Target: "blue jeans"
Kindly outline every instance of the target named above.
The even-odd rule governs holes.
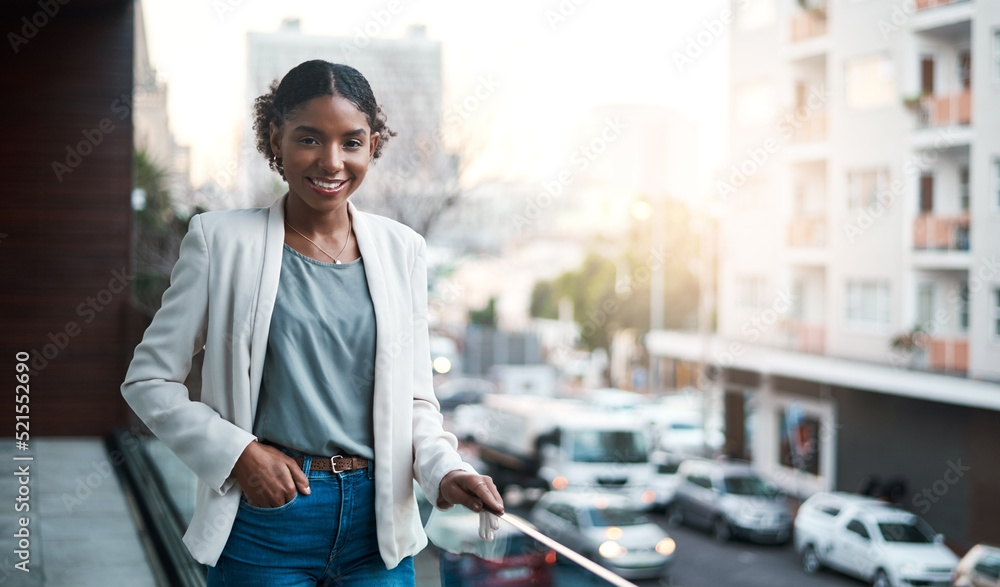
[[[253,507],[242,497],[236,519],[224,550],[216,566],[208,569],[208,587],[388,586],[413,586],[415,581],[412,558],[408,557],[392,570],[387,570],[378,550],[374,505],[374,466],[344,473],[309,471],[311,459],[307,456],[302,466],[309,479],[311,494],[298,494],[287,504],[274,508]]]

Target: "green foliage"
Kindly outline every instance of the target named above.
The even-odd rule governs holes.
[[[475,324],[485,326],[495,327],[497,324],[496,307],[495,309],[496,301],[495,297],[490,299],[485,308],[478,310],[469,310],[469,322]]]
[[[153,161],[144,150],[137,149],[135,155],[136,187],[145,191],[145,208],[134,212],[136,271],[136,278],[133,289],[133,300],[143,312],[152,315],[159,308],[162,295],[169,284],[170,272],[178,257],[180,242],[187,229],[188,219],[180,219],[173,209],[171,196],[167,187],[167,172]]]
[[[554,280],[536,282],[532,292],[530,311],[533,317],[554,319],[558,317],[559,299],[570,299],[573,303],[575,321],[580,327],[580,344],[590,350],[600,347],[607,348],[616,331],[623,328],[632,328],[644,333],[650,329],[650,283],[656,266],[661,267],[664,281],[664,328],[673,329],[691,326],[697,314],[699,291],[698,279],[690,269],[699,256],[699,236],[691,231],[692,214],[683,203],[667,201],[664,222],[656,227],[648,223],[637,223],[629,233],[624,251],[615,261],[595,252],[590,253],[578,269],[564,273]],[[651,229],[661,231],[666,245],[662,251],[652,251]],[[600,251],[614,249],[610,244],[600,244]]]

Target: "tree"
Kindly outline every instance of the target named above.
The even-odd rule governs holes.
[[[144,205],[135,212],[135,236],[136,276],[132,299],[142,311],[150,316],[159,308],[162,295],[168,286],[170,273],[178,258],[181,239],[187,230],[188,219],[179,218],[174,210],[170,193],[166,187],[167,171],[155,163],[143,149],[137,149],[135,153],[136,187],[145,193]],[[196,213],[204,210],[197,208]]]
[[[574,319],[580,327],[582,345],[590,350],[600,347],[607,348],[615,333],[621,328],[631,328],[642,334],[650,329],[650,282],[655,274],[654,265],[661,266],[664,283],[664,327],[674,329],[690,326],[697,314],[699,295],[698,279],[690,270],[699,253],[698,236],[691,229],[693,216],[686,206],[679,202],[667,201],[666,205],[666,221],[661,227],[638,223],[630,230],[624,251],[614,260],[595,253],[589,253],[580,268],[563,274],[554,280],[537,282],[533,288],[530,312],[533,317],[552,318],[557,317],[559,300],[567,297],[574,303]],[[664,251],[651,251],[651,230],[663,230],[666,235],[666,246]]]

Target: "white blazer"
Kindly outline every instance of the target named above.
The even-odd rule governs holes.
[[[251,441],[270,322],[278,286],[284,239],[284,196],[267,208],[202,213],[192,219],[160,308],[138,345],[121,389],[127,403],[146,424],[199,478],[195,512],[183,540],[197,561],[214,566],[224,548],[237,512],[241,491],[231,472],[240,454]],[[386,218],[361,212],[348,202],[376,316],[376,351],[373,412],[375,464],[376,520],[380,553],[388,569],[427,545],[412,486],[415,478],[433,505],[437,503],[440,480],[451,470],[474,470],[457,455],[455,437],[443,430],[439,406],[433,394],[428,334],[425,241],[408,227]],[[205,346],[201,398],[193,402],[184,383],[192,365],[192,356]]]

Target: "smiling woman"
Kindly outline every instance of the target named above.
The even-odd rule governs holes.
[[[392,135],[364,76],[352,67],[316,60],[298,65],[256,101],[254,123],[258,148],[289,185],[287,193],[268,208],[204,213],[193,218],[161,307],[136,351],[122,390],[130,405],[157,436],[199,477],[198,501],[184,540],[198,561],[210,566],[208,585],[270,586],[351,584],[414,585],[412,556],[426,545],[413,490],[414,480],[439,509],[459,504],[478,512],[503,512],[503,504],[491,478],[477,474],[457,453],[455,437],[443,430],[441,413],[433,392],[427,319],[425,245],[422,237],[399,223],[357,210],[348,199],[363,183],[369,166]],[[191,351],[205,347],[201,400],[193,401],[183,383],[191,367]],[[484,518],[481,528],[497,527],[496,518]]]

